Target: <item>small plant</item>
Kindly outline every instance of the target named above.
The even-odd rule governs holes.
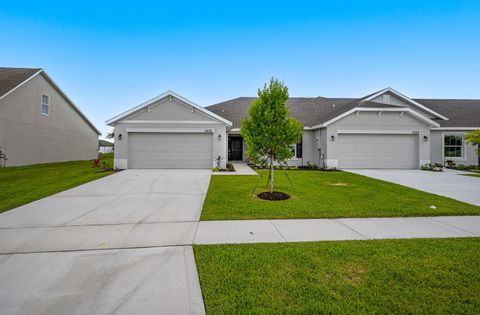
[[[221,157],[219,154],[218,156],[215,160],[216,164],[216,168],[219,169],[220,169],[221,165]]]
[[[229,163],[226,165],[227,170],[231,172],[234,172],[235,170],[233,164]]]
[[[433,164],[433,165],[430,163],[421,166],[421,170],[437,172],[442,172],[443,170],[443,168],[437,164]]]
[[[446,163],[447,167],[450,168],[455,168],[456,164],[453,160],[447,160]]]

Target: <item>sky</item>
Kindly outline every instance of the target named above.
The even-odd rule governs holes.
[[[168,90],[172,90],[202,106],[206,106],[241,96],[255,96],[259,88],[272,77],[283,80],[289,88],[290,96],[360,97],[389,86],[411,97],[434,98],[480,98],[480,1],[409,1],[246,1],[88,1],[5,1],[0,4],[0,67],[42,67],[97,127],[104,135],[112,129],[104,124],[106,120]]]

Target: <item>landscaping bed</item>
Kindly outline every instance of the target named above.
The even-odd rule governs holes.
[[[112,171],[103,171],[104,166],[111,168],[113,160],[113,154],[105,154],[102,159],[98,162],[99,167],[93,168],[94,161],[76,161],[57,163],[42,164],[27,166],[0,168],[0,213],[22,205],[77,186],[103,177],[112,174]]]
[[[266,314],[276,313],[321,314],[384,314],[388,313],[403,314],[478,314],[480,310],[480,244],[479,238],[469,239],[435,239],[356,241],[277,244],[211,245],[194,246],[195,256],[207,314],[234,314],[243,313]]]
[[[414,216],[461,215],[471,215],[480,214],[480,207],[396,184],[346,172],[323,172],[319,171],[279,170],[275,171],[275,191],[284,192],[290,196],[288,200],[276,201],[262,200],[256,195],[269,190],[266,186],[268,175],[268,170],[258,170],[259,176],[212,176],[202,213],[202,220],[257,219],[329,218],[348,217],[381,217]]]

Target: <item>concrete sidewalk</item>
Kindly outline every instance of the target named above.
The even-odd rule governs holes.
[[[218,244],[243,243],[327,241],[336,240],[355,240],[420,238],[480,237],[480,216],[446,216],[440,217],[361,218],[323,219],[265,220],[206,221],[196,222],[168,222],[141,224],[122,224],[46,227],[0,228],[0,254],[13,254],[107,249],[124,249],[177,246],[189,246],[195,244]]]
[[[225,176],[232,175],[258,175],[252,168],[245,163],[232,163],[234,167],[235,171],[233,172],[212,172],[212,175],[221,175]]]
[[[282,220],[215,221],[200,221],[194,240],[194,244],[259,243],[270,242],[296,242],[319,241],[349,240],[393,239],[416,238],[443,238],[466,237],[480,237],[480,216],[451,216],[447,217],[420,217],[398,218],[362,218],[328,219]]]

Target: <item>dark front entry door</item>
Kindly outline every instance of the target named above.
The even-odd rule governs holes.
[[[240,137],[233,137],[229,138],[229,160],[234,161],[241,161],[243,158],[243,139]]]

